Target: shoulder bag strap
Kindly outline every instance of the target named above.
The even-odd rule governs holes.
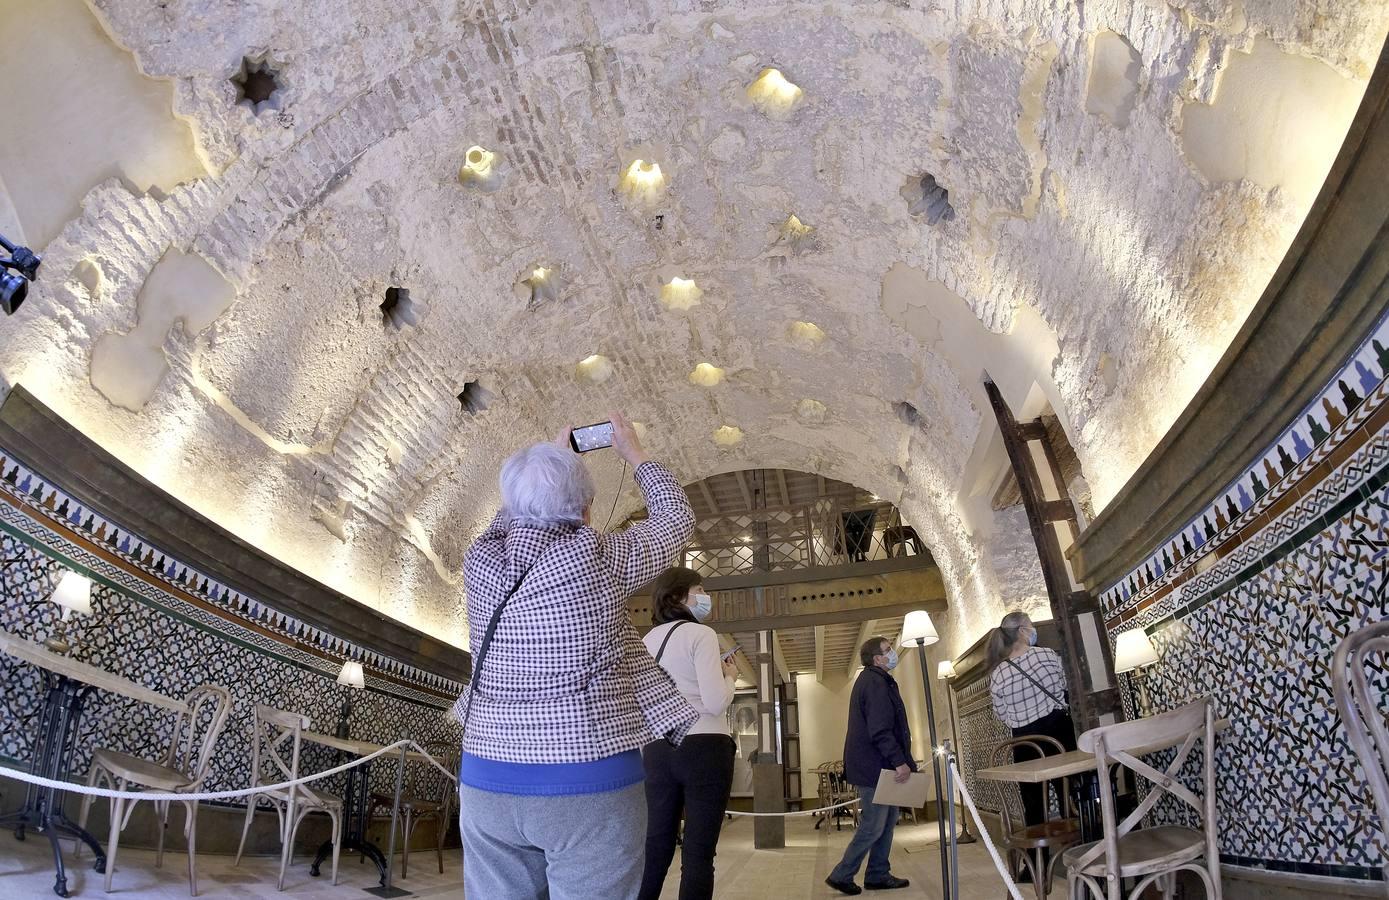
[[[497,606],[491,616],[478,651],[477,657],[471,673],[468,702],[466,706],[462,724],[465,735],[480,674],[496,629],[504,610],[514,596],[520,589],[531,571],[544,556],[546,551],[542,551],[533,563],[527,567],[515,584]]]
[[[1052,700],[1064,707],[1068,708],[1068,704],[1063,700],[1058,697],[1044,686],[1028,672],[1011,659],[1004,660],[1020,673]]]
[[[659,664],[668,643],[675,630],[682,625],[686,624],[686,620],[681,619],[676,621],[668,631],[659,648],[654,661]]]

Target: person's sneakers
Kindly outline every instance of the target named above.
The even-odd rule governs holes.
[[[869,890],[889,890],[905,888],[909,886],[909,879],[901,878],[889,874],[886,878],[880,881],[869,881],[865,880],[864,887]]]
[[[862,889],[852,881],[841,881],[835,880],[832,876],[826,878],[825,883],[832,888],[844,894],[851,895],[857,895],[861,893]]]

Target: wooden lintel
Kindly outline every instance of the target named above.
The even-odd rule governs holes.
[[[1040,502],[1040,510],[1043,520],[1047,522],[1068,521],[1074,522],[1076,518],[1074,507],[1070,499],[1059,499]]]
[[[1019,437],[1026,441],[1041,441],[1046,440],[1047,436],[1044,423],[1039,419],[1024,423],[1018,423],[1016,427],[1016,432]]]

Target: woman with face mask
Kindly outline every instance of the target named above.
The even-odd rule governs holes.
[[[989,685],[995,714],[1011,729],[1014,736],[1045,735],[1057,739],[1067,751],[1076,749],[1076,735],[1066,698],[1066,680],[1060,656],[1054,650],[1037,646],[1037,632],[1026,612],[1014,611],[1007,614],[991,635],[987,648],[987,664],[990,672]],[[1025,825],[1038,824],[1045,820],[1046,798],[1041,784],[1021,784]],[[1014,758],[1019,762],[1036,758],[1036,753],[1029,747],[1015,747]]]
[[[715,851],[733,778],[735,744],[728,730],[726,711],[733,698],[737,669],[731,658],[723,659],[716,633],[704,623],[712,614],[712,600],[703,590],[699,573],[677,566],[664,572],[652,584],[654,628],[644,637],[644,644],[701,717],[678,748],[661,739],[646,746],[643,751],[648,819],[641,900],[658,899],[674,854],[682,809],[685,817],[679,900],[706,900],[713,896]]]

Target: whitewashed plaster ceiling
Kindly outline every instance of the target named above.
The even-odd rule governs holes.
[[[464,642],[460,557],[497,503],[497,465],[514,447],[624,407],[684,481],[745,467],[783,467],[839,478],[895,501],[933,549],[952,593],[946,643],[970,642],[1007,602],[1037,602],[1040,581],[1017,516],[988,510],[1001,463],[979,381],[987,369],[1020,411],[1055,409],[1076,449],[1097,508],[1115,494],[1195,391],[1251,307],[1305,215],[1362,94],[1389,20],[1385,0],[896,2],[892,3],[549,2],[5,0],[7,93],[30,98],[0,144],[0,227],[46,254],[39,284],[0,333],[0,370],[182,500],[323,582],[447,641]],[[803,91],[791,108],[747,88],[772,66]],[[247,65],[275,73],[276,93],[258,106],[237,99]],[[593,460],[604,507],[621,475],[612,458]],[[626,184],[621,177],[638,160],[659,165],[663,184]],[[463,172],[471,147],[494,153],[487,173]],[[391,286],[409,291],[391,317],[378,308]],[[615,521],[636,505],[624,492]]]

